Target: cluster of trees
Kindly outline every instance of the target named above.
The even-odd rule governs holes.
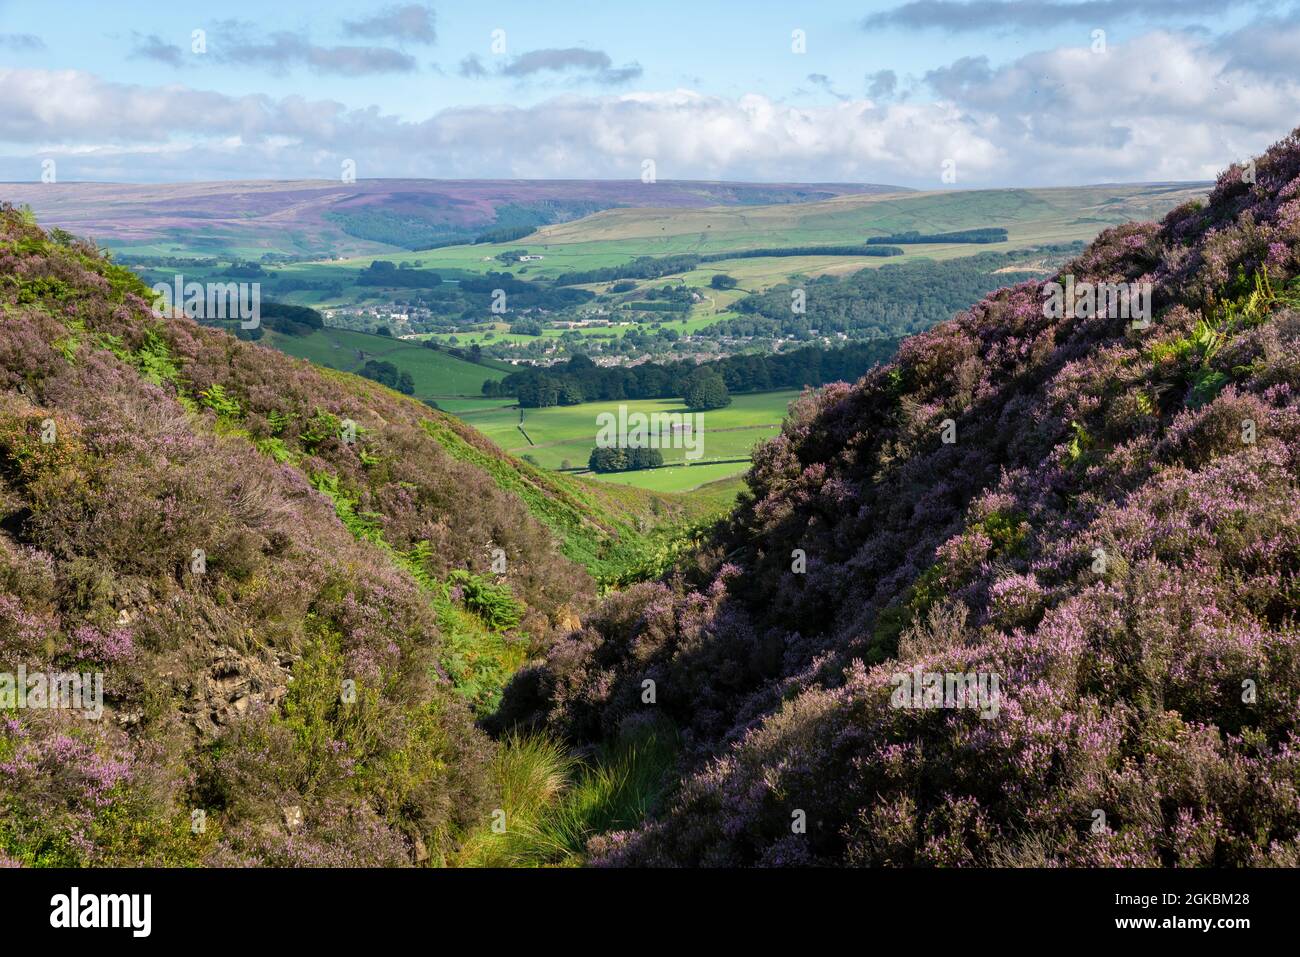
[[[260,324],[255,329],[235,329],[238,338],[254,341],[261,339],[268,328],[286,335],[305,336],[324,327],[323,316],[316,310],[309,307],[271,301],[263,301],[260,306]]]
[[[646,448],[599,447],[593,449],[589,457],[588,466],[592,471],[600,473],[618,472],[660,467],[664,464],[662,453],[658,449]]]
[[[709,372],[720,378],[724,391],[720,394],[711,383],[693,397],[702,402],[718,401],[732,393],[817,386],[834,381],[855,381],[877,364],[890,360],[897,348],[896,338],[851,343],[835,350],[812,346],[777,354],[741,354],[699,364],[689,361],[666,363],[650,362],[631,367],[599,367],[584,355],[576,355],[566,362],[549,367],[525,367],[501,379],[483,382],[484,396],[515,396],[522,407],[545,407],[595,401],[680,397],[689,401],[688,390]]]
[[[530,225],[519,225],[517,226],[508,226],[495,228],[481,233],[472,240],[475,244],[511,242],[529,235],[537,229]]]
[[[653,300],[649,301],[631,301],[626,303],[627,309],[651,312],[687,313],[690,309],[690,302],[667,300]]]
[[[869,245],[840,245],[769,247],[730,252],[702,255],[699,260],[704,263],[746,258],[762,258],[823,255],[830,256],[870,256],[874,257],[903,255],[903,250],[877,244],[868,239]]]
[[[596,297],[590,290],[559,288],[547,284],[518,279],[508,273],[500,272],[489,272],[480,278],[468,278],[460,280],[458,289],[467,300],[480,301],[489,309],[498,290],[506,295],[505,303],[508,313],[523,309],[541,309],[549,311],[559,311],[588,303]]]
[[[472,343],[467,349],[449,345],[444,346],[439,340],[431,338],[423,341],[421,346],[436,351],[443,351],[454,357],[477,364],[483,364],[484,358],[483,349],[479,343]]]
[[[696,300],[697,292],[683,283],[675,283],[645,289],[641,294],[643,298],[622,303],[629,310],[648,312],[683,313],[688,312]],[[622,291],[628,291],[635,288],[636,283],[629,283]],[[616,291],[612,286],[610,292]]]
[[[348,235],[411,250],[423,250],[464,243],[509,242],[531,233],[540,226],[580,217],[607,208],[607,204],[586,200],[548,200],[535,203],[514,203],[497,206],[492,224],[463,224],[443,218],[448,209],[437,207],[430,197],[414,200],[428,210],[424,213],[402,210],[368,207],[329,211],[324,216]]]
[[[1082,243],[1044,246],[1031,251],[990,252],[944,261],[925,260],[861,270],[846,277],[821,276],[804,283],[805,311],[797,314],[792,307],[793,285],[787,284],[745,297],[731,307],[743,317],[721,321],[696,334],[714,337],[791,337],[804,340],[839,333],[856,339],[895,338],[922,331],[973,305],[988,292],[1032,275],[996,272],[1001,269],[1023,263],[1027,259],[1076,254]]]
[[[874,240],[868,240],[867,244],[773,247],[709,254],[680,254],[661,257],[641,256],[624,265],[566,273],[554,279],[557,285],[571,285],[632,279],[652,279],[689,271],[701,264],[744,258],[825,255],[862,256],[888,256],[903,255],[903,250],[884,245]],[[975,240],[910,240],[914,241],[979,241]]]
[[[399,370],[392,362],[372,359],[367,361],[358,372],[363,376],[374,381],[378,382],[403,394],[411,396],[414,392],[414,383],[410,372],[405,370]]]
[[[731,398],[723,377],[714,369],[703,367],[689,377],[684,388],[683,400],[690,411],[707,411],[725,407],[731,403]]]
[[[924,234],[914,230],[868,239],[867,243],[872,245],[881,244],[967,243],[983,244],[1007,241],[1008,236],[1007,229],[998,227],[987,227],[939,233]]]
[[[275,275],[268,271],[258,262],[244,261],[246,262],[233,262],[227,267],[220,271],[219,275],[227,277],[246,279],[256,279],[272,277]]]
[[[269,287],[275,294],[283,294],[300,291],[313,291],[325,293],[333,299],[342,296],[346,283],[337,279],[331,280],[311,279],[295,275],[287,275],[282,272],[271,278]],[[267,289],[268,285],[264,283],[262,288]]]
[[[280,302],[267,301],[260,304],[261,325],[288,334],[304,336],[313,331],[324,327],[323,315],[313,308]]]
[[[647,289],[643,295],[646,300],[681,303],[689,306],[695,299],[695,293],[693,289],[683,283],[667,284],[659,287]]]
[[[192,257],[162,256],[148,256],[115,254],[114,259],[121,264],[138,271],[153,267],[190,269],[201,268],[214,268],[220,266],[222,260],[215,257],[198,258]],[[237,261],[232,259],[230,264],[235,265]]]
[[[376,286],[410,288],[431,288],[442,284],[442,278],[438,273],[428,270],[422,270],[405,266],[399,267],[392,262],[383,260],[375,260],[368,267],[360,271],[357,282],[361,286]]]
[[[479,276],[466,276],[454,282],[446,281],[436,272],[396,265],[390,261],[377,260],[360,272],[359,285],[416,289],[405,302],[408,307],[427,311],[432,314],[434,328],[455,328],[489,319],[522,320],[521,313],[530,310],[560,312],[591,302],[596,296],[588,290],[555,287],[550,284],[519,279],[506,272],[491,271]],[[505,306],[506,313],[493,313],[493,308],[498,302]]]
[[[626,279],[653,279],[668,275],[690,271],[700,263],[701,256],[693,254],[681,254],[663,257],[641,256],[624,265],[565,273],[553,280],[557,286],[566,286]]]

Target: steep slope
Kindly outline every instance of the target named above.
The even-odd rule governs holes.
[[[992,294],[968,312],[904,342],[896,361],[859,381],[805,396],[777,437],[756,454],[748,500],[685,572],[614,595],[509,687],[497,724],[549,728],[582,745],[603,746],[650,723],[672,723],[685,743],[678,785],[645,826],[594,840],[595,859],[608,864],[1105,865],[1300,865],[1300,753],[1295,722],[1300,699],[1300,282],[1300,130],[1253,163],[1224,172],[1207,202],[1186,202],[1161,221],[1112,227],[1061,272],[1080,282],[1151,282],[1155,314],[1145,330],[1114,314],[1049,319],[1043,282],[1026,282]],[[899,707],[900,675],[911,672],[997,676],[996,708]]]
[[[65,233],[43,234],[31,216],[3,207],[0,224],[0,675],[79,672],[103,674],[103,719],[0,700],[0,863],[85,865],[146,863],[385,864],[444,859],[463,834],[488,819],[494,746],[474,725],[473,709],[491,708],[507,675],[594,597],[594,583],[524,498],[504,486],[512,461],[454,420],[365,380],[324,370],[183,319],[152,317],[139,279]],[[588,536],[593,550],[617,538],[606,530]]]

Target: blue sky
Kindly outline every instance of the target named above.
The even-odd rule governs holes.
[[[355,161],[359,176],[633,178],[649,158],[664,178],[887,182],[913,186],[1062,185],[1113,180],[1200,179],[1287,133],[1300,116],[1300,24],[1294,3],[1246,0],[917,0],[910,2],[609,2],[316,3],[284,5],[245,2],[121,4],[75,0],[59,4],[0,1],[0,179],[39,180],[43,160],[54,160],[60,180],[160,180],[333,177],[344,159]],[[204,30],[206,51],[192,52],[192,31]],[[504,31],[504,52],[492,48],[494,30]],[[940,179],[947,162],[956,170],[956,184]],[[801,52],[791,39],[796,29],[807,39]]]

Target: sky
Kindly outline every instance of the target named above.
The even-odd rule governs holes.
[[[300,2],[119,3],[100,0],[0,0],[0,181],[173,182],[242,179],[339,179],[348,168],[359,178],[636,179],[652,164],[657,179],[885,183],[925,189],[1204,180],[1262,150],[1300,123],[1300,0],[784,0],[607,0],[600,2],[481,0],[424,3]]]

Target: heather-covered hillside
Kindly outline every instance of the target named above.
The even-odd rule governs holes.
[[[596,590],[586,570],[566,554],[597,562],[618,540],[618,523],[585,523],[567,494],[449,418],[365,380],[319,369],[188,320],[153,317],[140,280],[65,233],[44,234],[28,214],[0,209],[0,673],[103,672],[105,715],[92,721],[66,710],[7,707],[0,715],[0,864],[392,864],[443,859],[465,833],[489,820],[495,745],[474,726],[474,712],[491,708],[506,677],[590,601]]]
[[[1145,330],[1116,315],[1046,318],[1042,282],[1023,283],[990,295],[970,311],[904,342],[896,361],[851,386],[832,386],[801,399],[780,435],[757,454],[746,503],[688,571],[614,595],[509,688],[498,722],[558,731],[577,744],[599,745],[648,723],[672,722],[684,742],[680,783],[645,826],[594,840],[595,860],[608,864],[1095,865],[1300,865],[1300,487],[1300,130],[1248,167],[1227,170],[1207,202],[1182,205],[1162,221],[1111,228],[1062,271],[1078,281],[1152,282],[1155,314]],[[895,674],[919,670],[999,675],[1001,708],[989,719],[972,709],[891,707]]]

